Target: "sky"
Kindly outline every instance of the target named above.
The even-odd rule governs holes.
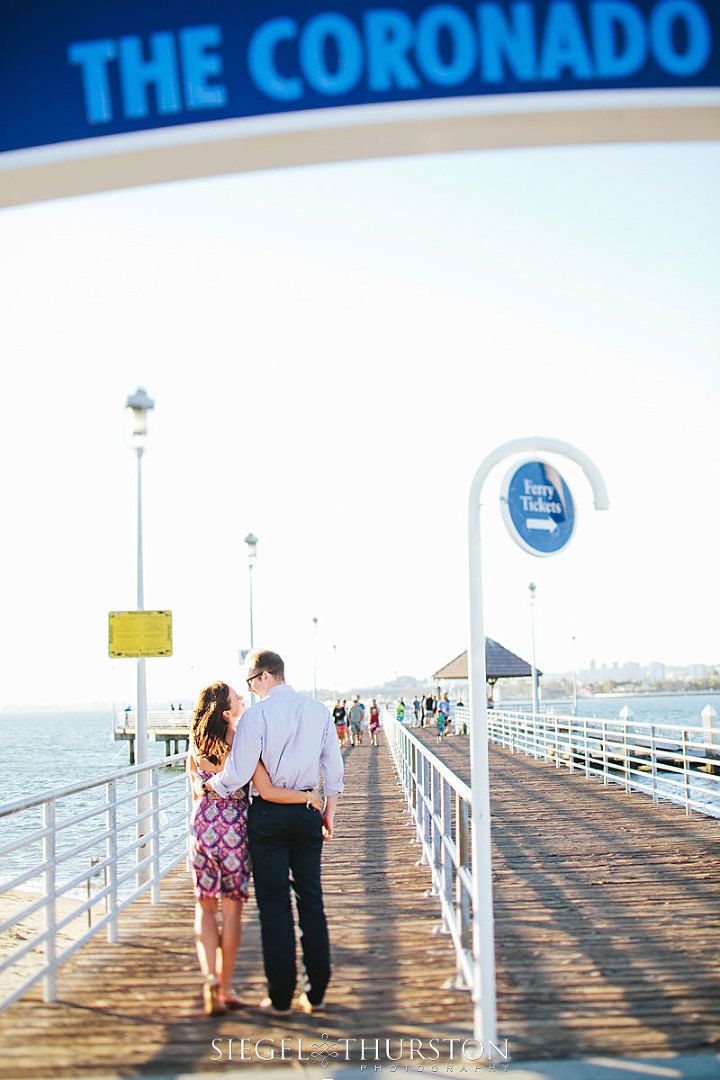
[[[578,507],[577,534],[562,554],[536,559],[517,548],[500,518],[499,491],[512,459],[494,469],[484,488],[481,528],[485,632],[528,659],[532,645],[528,583],[535,583],[536,664],[547,673],[615,661],[719,664],[718,600],[720,329],[720,144],[670,144],[488,151],[304,167],[155,186],[0,210],[3,384],[3,531],[0,705],[134,701],[135,661],[108,657],[108,611],[135,608],[136,464],[126,427],[125,399],[141,385],[155,402],[143,465],[145,606],[173,611],[174,654],[146,662],[149,701],[194,700],[202,686],[219,678],[241,686],[239,650],[249,647],[247,532],[259,537],[253,589],[254,643],[280,651],[296,688],[368,686],[408,674],[424,679],[468,646],[468,492],[476,469],[501,443],[533,434],[568,441],[590,457],[608,484],[610,510],[596,513],[588,483],[576,464],[555,458]]]

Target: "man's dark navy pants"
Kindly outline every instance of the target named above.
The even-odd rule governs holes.
[[[330,976],[330,949],[321,888],[322,818],[319,812],[304,805],[272,803],[255,796],[248,812],[248,836],[256,897],[260,914],[263,955],[269,995],[275,1008],[283,1010],[290,1007],[296,984],[296,962],[295,935],[290,890],[295,892],[304,964],[309,986],[307,993],[311,1004],[321,1004]]]

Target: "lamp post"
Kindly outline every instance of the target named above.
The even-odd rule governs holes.
[[[531,582],[528,587],[529,588],[531,623],[532,646],[531,667],[532,689],[532,699],[533,717],[537,716],[538,708],[538,695],[535,642],[535,620],[534,607],[535,601],[536,585]]]
[[[337,688],[338,684],[337,675],[337,645],[334,643],[332,647],[333,651],[333,687],[334,699],[337,700]]]
[[[144,611],[143,541],[142,526],[142,461],[147,433],[147,413],[154,408],[154,403],[143,388],[138,388],[135,394],[128,397],[126,407],[132,412],[132,437],[137,459],[137,611]],[[140,656],[137,660],[137,694],[135,756],[136,764],[142,764],[148,760],[147,705],[145,659]],[[138,783],[141,777],[138,773]]]
[[[137,611],[144,611],[143,537],[142,530],[142,461],[147,433],[147,413],[154,408],[154,403],[143,388],[138,388],[135,394],[128,397],[126,407],[132,412],[132,434],[137,460]],[[137,657],[137,693],[135,747],[135,761],[138,765],[146,763],[149,757],[145,657]],[[137,795],[137,815],[148,815],[150,810],[150,795],[146,793]],[[137,825],[138,840],[145,835],[148,822],[146,816],[140,816]],[[136,777],[136,791],[142,791],[146,785],[147,772],[137,772]],[[145,884],[152,877],[149,865],[139,872],[139,884]],[[146,856],[146,845],[137,848],[137,863],[142,862]],[[153,903],[160,899],[154,886]]]
[[[576,639],[575,635],[572,635],[573,661],[573,715],[577,716],[577,670],[576,647]]]
[[[312,620],[314,625],[313,638],[314,642],[313,647],[313,697],[317,699],[317,630],[318,618],[316,615]]]
[[[256,561],[257,553],[257,537],[250,533],[245,538],[245,542],[248,548],[249,586],[249,616],[250,646],[251,652],[254,648],[253,619],[253,602],[252,579],[252,572]]]

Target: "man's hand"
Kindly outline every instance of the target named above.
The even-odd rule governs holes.
[[[334,819],[338,795],[327,796],[325,808],[323,814],[322,834],[325,839],[331,839],[334,832]]]

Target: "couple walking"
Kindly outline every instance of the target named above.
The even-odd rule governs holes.
[[[338,793],[342,792],[343,762],[331,717],[325,706],[285,684],[283,660],[275,652],[262,651],[251,654],[247,685],[260,699],[247,710],[241,695],[222,682],[203,690],[195,713],[188,762],[194,797],[190,844],[196,901],[195,930],[198,956],[205,979],[203,991],[205,1013],[216,1013],[245,1004],[232,989],[232,976],[240,940],[243,904],[248,899],[249,854],[260,916],[263,957],[269,993],[258,1007],[281,1015],[290,1012],[297,979],[294,926],[290,890],[295,892],[307,985],[297,1004],[307,1014],[321,1006],[330,976],[330,948],[321,887],[321,859],[323,839],[332,837]],[[319,769],[323,776],[324,798],[318,792]],[[222,928],[218,921],[220,903]]]

